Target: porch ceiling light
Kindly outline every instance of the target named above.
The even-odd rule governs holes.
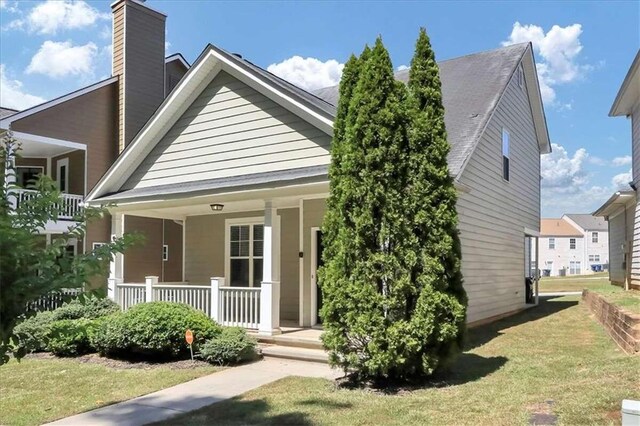
[[[222,211],[224,207],[224,205],[222,204],[211,204],[210,207],[212,211]]]

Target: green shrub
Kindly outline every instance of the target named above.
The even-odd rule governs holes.
[[[82,318],[78,319],[66,319],[53,322],[50,327],[50,335],[47,349],[56,355],[61,356],[75,356],[84,354],[92,351],[91,338],[99,324],[99,320]]]
[[[221,333],[221,327],[212,320],[205,314],[185,304],[166,302],[152,302],[139,304],[124,312],[113,315],[99,327],[92,339],[93,346],[103,355],[137,359],[166,359],[185,358],[189,356],[189,348],[185,340],[185,331],[190,328],[194,335],[194,351],[206,341],[213,338]]]
[[[66,303],[61,307],[53,311],[56,320],[71,319],[78,319],[82,318],[93,319],[112,314],[118,312],[120,309],[118,305],[113,301],[107,298],[99,298],[94,296],[84,297],[84,300],[76,299]]]
[[[245,330],[237,327],[230,327],[223,329],[220,335],[206,342],[200,349],[200,357],[206,361],[214,364],[225,365],[235,364],[247,361],[253,360],[257,357],[256,344],[256,340],[247,334]]]
[[[14,328],[14,332],[19,341],[18,345],[18,349],[23,352],[27,353],[45,351],[47,346],[50,329],[51,324],[55,321],[55,317],[53,311],[43,311],[27,319],[20,323]]]

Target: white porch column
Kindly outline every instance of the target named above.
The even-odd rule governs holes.
[[[280,320],[280,249],[279,245],[280,235],[279,219],[276,210],[270,201],[265,201],[264,230],[263,242],[264,246],[263,257],[263,279],[261,287],[261,293],[259,334],[266,335],[280,334],[279,318]]]
[[[153,286],[157,284],[158,284],[159,278],[160,277],[154,276],[146,276],[145,279],[145,302],[152,302],[153,300]]]
[[[223,287],[225,284],[225,279],[221,277],[211,277],[211,287],[210,291],[211,301],[211,318],[219,324],[221,324],[222,320],[221,312],[220,307],[220,287]]]
[[[117,292],[118,290],[117,285],[123,283],[124,269],[124,255],[121,253],[115,253],[110,262],[108,285],[108,297],[117,302]],[[124,230],[124,214],[120,213],[114,213],[112,216],[112,227],[111,236],[112,240],[123,236]]]

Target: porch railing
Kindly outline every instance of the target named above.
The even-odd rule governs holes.
[[[116,279],[109,279],[110,296],[125,310],[139,303],[155,301],[166,301],[184,303],[205,313],[221,325],[228,326],[236,326],[251,329],[267,329],[266,324],[271,332],[279,319],[279,282],[262,283],[262,287],[226,287],[224,278],[211,278],[211,286],[192,285],[185,283],[158,283],[158,277],[150,276],[145,278],[145,283],[118,283]]]
[[[54,310],[62,306],[66,301],[82,294],[83,290],[82,288],[64,288],[45,295],[36,300],[29,303],[29,309],[37,311],[49,311]]]
[[[82,195],[69,194],[63,193],[61,197],[62,199],[61,211],[58,216],[59,219],[66,220],[71,220],[81,212],[83,197]],[[26,189],[19,189],[12,191],[15,197],[16,207],[17,208],[23,203],[37,197],[38,191]]]
[[[219,287],[219,308],[218,313],[221,325],[242,327],[252,329],[258,329],[260,320],[260,301],[261,287]]]

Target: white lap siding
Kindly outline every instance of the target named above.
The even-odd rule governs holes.
[[[540,222],[540,153],[525,87],[520,87],[512,79],[505,92],[478,145],[461,176],[460,182],[471,190],[460,194],[458,202],[459,224],[462,247],[462,268],[466,290],[469,297],[468,321],[472,322],[514,311],[525,306],[524,266],[525,262],[524,229],[539,230]],[[502,127],[510,132],[510,182],[505,181],[502,176]]]
[[[124,185],[123,189],[141,188],[172,183],[210,179],[328,164],[330,159],[329,149],[331,137],[243,83],[221,71],[160,141]]]

